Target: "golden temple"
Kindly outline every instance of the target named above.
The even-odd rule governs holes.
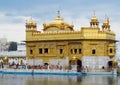
[[[83,56],[103,56],[108,56],[111,58],[115,56],[115,44],[116,42],[115,37],[115,33],[111,31],[110,27],[109,18],[106,17],[100,29],[99,25],[99,21],[95,14],[92,17],[90,22],[90,26],[86,27],[80,27],[82,28],[78,31],[75,31],[73,27],[75,26],[73,24],[69,24],[62,19],[60,15],[60,11],[58,11],[58,14],[56,18],[48,24],[44,23],[43,24],[43,31],[38,31],[37,29],[37,25],[32,19],[32,18],[28,21],[26,23],[26,49],[27,47],[26,54],[28,59],[34,59],[32,58],[38,59],[42,59],[43,61],[48,63],[50,59],[64,59],[69,56],[69,60],[73,59],[74,57],[78,59],[79,60],[81,60]]]

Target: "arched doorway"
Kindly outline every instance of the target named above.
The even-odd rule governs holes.
[[[80,67],[82,67],[82,61],[78,59],[77,61],[77,65]]]
[[[111,71],[112,70],[113,62],[114,61],[108,61],[108,71]]]
[[[77,71],[77,72],[81,72],[82,68],[82,61],[79,59],[76,58],[69,61],[69,70],[71,70],[73,66],[75,66]]]
[[[112,68],[113,64],[112,65],[113,62],[112,61],[108,61],[108,68]]]
[[[82,68],[82,61],[78,59],[77,60],[77,72],[81,72]]]

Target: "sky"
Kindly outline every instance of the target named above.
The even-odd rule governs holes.
[[[74,29],[76,30],[80,30],[81,27],[84,27],[89,26],[89,23],[95,11],[95,15],[96,15],[99,21],[99,26],[101,29],[101,26],[105,19],[105,16],[108,16],[110,20],[111,30],[111,31],[115,32],[116,36],[116,40],[120,40],[120,30],[119,32],[120,26],[120,10],[119,3],[120,5],[120,0],[0,0],[0,38],[2,38],[6,37],[8,40],[9,41],[13,41],[20,42],[25,40],[25,26],[26,20],[29,20],[31,16],[35,22],[36,22],[38,27],[37,29],[39,30],[43,29],[42,25],[44,22],[49,23],[56,18],[57,14],[57,11],[60,10],[61,16],[64,20],[64,21],[74,25]]]

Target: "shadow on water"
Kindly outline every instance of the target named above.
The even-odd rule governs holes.
[[[0,75],[0,85],[120,85],[119,80],[120,82],[120,78],[119,76],[113,77],[115,76],[99,76],[95,75],[87,76],[75,76],[59,75],[14,75],[10,74],[12,75]]]

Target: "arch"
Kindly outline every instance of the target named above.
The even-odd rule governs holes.
[[[82,68],[82,61],[78,59],[77,62],[77,72],[81,72]]]
[[[50,65],[46,62],[45,61],[44,66],[47,66]]]
[[[80,59],[76,58],[69,61],[69,69],[70,67],[70,70],[72,65],[76,65],[77,66],[76,70],[77,68],[77,72],[81,72],[82,68],[82,61]]]
[[[82,67],[82,61],[78,59],[74,60],[70,60],[69,63],[69,64],[74,65],[78,65],[76,66]]]
[[[113,64],[113,62],[112,61],[108,61],[108,68],[112,68]]]
[[[77,65],[80,67],[82,67],[82,61],[78,59],[77,61]]]

